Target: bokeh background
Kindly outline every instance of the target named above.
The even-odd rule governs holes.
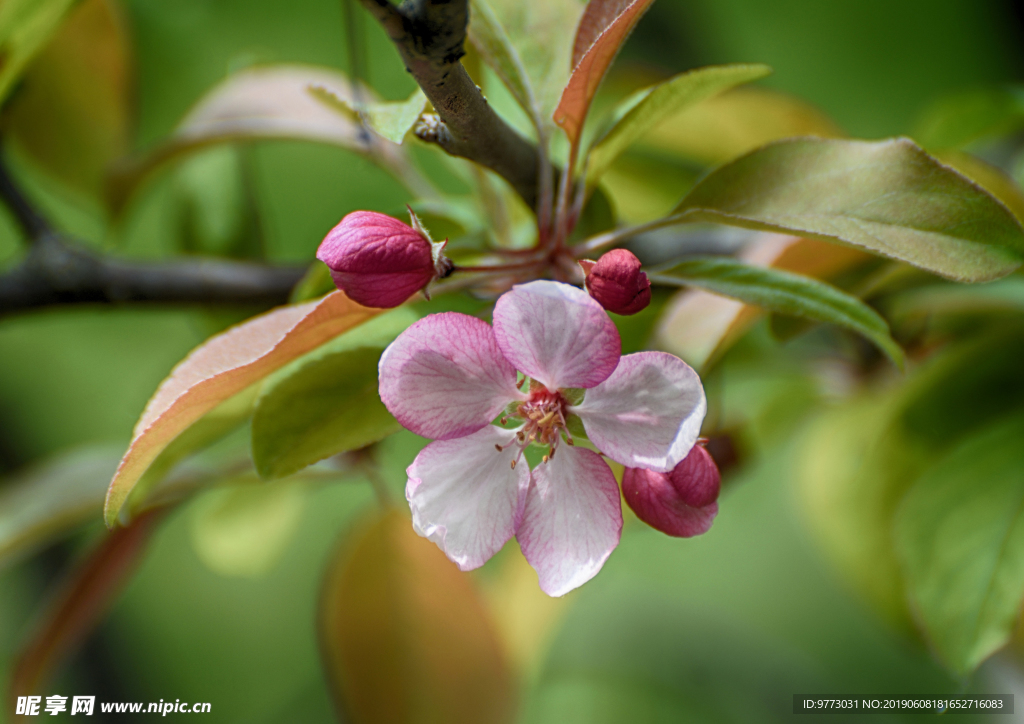
[[[833,574],[808,534],[794,503],[795,449],[807,411],[824,394],[791,364],[791,350],[755,330],[749,343],[736,348],[708,390],[737,427],[740,463],[726,472],[720,515],[709,534],[694,540],[673,540],[632,520],[602,574],[565,600],[553,604],[524,593],[519,610],[502,609],[503,592],[488,577],[518,552],[507,550],[477,576],[521,665],[524,722],[787,721],[793,695],[937,697],[979,690],[1024,693],[1024,683],[1010,655],[996,657],[970,682],[953,681],[915,637],[887,625]],[[144,562],[109,614],[51,687],[54,693],[86,692],[106,701],[211,701],[215,722],[328,722],[335,717],[318,651],[315,613],[323,569],[340,536],[375,502],[368,484],[352,481],[318,488],[294,503],[296,522],[256,575],[224,575],[196,552],[202,521],[215,501],[202,496],[175,511],[155,536]],[[629,42],[617,67],[618,74],[663,75],[710,63],[764,62],[776,70],[762,85],[799,96],[827,113],[852,136],[875,138],[910,133],[927,106],[945,93],[1019,80],[1024,72],[1024,5],[993,0],[659,0]],[[364,159],[340,149],[299,142],[265,142],[197,157],[155,178],[122,223],[112,225],[95,199],[50,177],[10,138],[2,151],[31,196],[62,228],[90,242],[141,258],[162,258],[199,249],[307,263],[324,235],[349,210],[368,209],[397,213],[408,198],[398,183]],[[8,474],[58,453],[88,444],[122,451],[145,402],[176,362],[211,333],[247,316],[252,310],[74,307],[0,318],[0,473]],[[132,81],[138,113],[132,148],[146,149],[168,134],[198,98],[232,71],[257,63],[296,61],[349,70],[344,13],[338,0],[124,0],[119,3],[136,58]],[[15,653],[30,632],[53,580],[102,526],[98,519],[90,529],[0,571],[0,680],[6,681]],[[367,81],[386,99],[403,99],[414,87],[387,38],[359,11],[366,37]],[[418,442],[404,432],[383,443],[386,481],[398,498]],[[0,210],[0,265],[13,264],[22,251],[13,222]],[[251,218],[237,210],[248,203],[257,210],[258,229],[242,228]]]

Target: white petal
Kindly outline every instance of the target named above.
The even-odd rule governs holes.
[[[643,352],[622,357],[614,373],[598,387],[587,390],[582,404],[569,410],[581,418],[588,437],[602,453],[624,466],[650,469],[659,472],[668,472],[686,457],[698,437],[706,411],[706,400],[699,376],[685,362],[670,354],[659,352]]]
[[[516,536],[525,557],[538,574],[541,590],[552,596],[561,596],[585,583],[596,575],[620,539],[623,521],[618,487],[612,471],[601,457],[590,450],[560,445],[555,457],[535,468],[524,517]]]
[[[409,327],[386,349],[379,363],[379,394],[386,407],[404,427],[421,436],[434,439],[458,438],[484,428],[514,399],[526,399],[516,388],[516,372],[499,350],[490,326],[480,319],[459,313],[442,313],[428,316]]]
[[[497,342],[505,357],[521,372],[543,383],[548,389],[593,387],[608,377],[616,367],[621,353],[621,343],[617,329],[603,308],[584,291],[567,284],[542,280],[516,286],[497,300],[493,316],[494,331]]]
[[[494,445],[506,445],[516,432],[490,425],[468,437],[432,443],[422,450],[407,470],[408,478],[406,494],[412,512],[413,526],[418,534],[435,542],[461,570],[478,568],[498,551],[515,533],[522,520],[530,478],[528,463],[523,460],[513,469],[511,464],[519,450],[515,445],[499,453]]]

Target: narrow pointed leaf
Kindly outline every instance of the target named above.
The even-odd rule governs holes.
[[[209,340],[192,352],[164,381],[151,399],[136,426],[133,439],[108,490],[104,514],[108,526],[115,525],[122,507],[135,485],[157,457],[177,436],[219,404],[292,361],[338,335],[377,315],[381,310],[365,308],[351,301],[342,292],[334,292],[321,300],[277,309],[251,320]]]
[[[380,400],[378,389],[378,363],[385,346],[418,318],[410,310],[400,308],[356,328],[276,373],[265,382],[256,406],[252,423],[252,451],[257,470],[262,477],[272,479],[287,476],[328,457],[369,445],[400,429],[399,425]]]
[[[540,109],[523,62],[495,12],[487,0],[471,0],[470,24],[468,30],[468,38],[485,62],[491,67],[505,85],[524,111],[532,118],[539,116]]]
[[[1017,270],[1024,259],[1024,230],[1010,211],[990,194],[949,167],[945,167],[906,138],[874,142],[818,139],[796,139],[768,145],[714,171],[688,194],[665,224],[703,221],[785,233],[851,244],[958,281],[988,281]]]
[[[613,111],[613,117],[619,116],[619,120],[594,145],[588,154],[587,173],[587,182],[592,184],[624,150],[667,118],[682,111],[691,106],[737,85],[764,77],[772,71],[768,66],[752,64],[722,66],[703,68],[678,75],[667,81],[640,92],[642,99],[638,103],[634,97],[623,102],[621,109]]]
[[[577,144],[588,110],[602,80],[621,47],[653,0],[634,0],[628,4],[618,0],[593,0],[588,7],[588,13],[593,5],[595,10],[583,18],[588,24],[587,29],[579,31],[576,45],[579,49],[591,37],[595,38],[573,66],[572,73],[554,113],[554,121],[564,129],[571,143]]]
[[[966,675],[1012,638],[1024,598],[1024,474],[1024,418],[1018,414],[964,440],[913,485],[896,517],[896,545],[906,573],[909,595],[927,636],[940,658],[957,674]]]
[[[312,96],[329,107],[341,113],[343,117],[356,123],[364,123],[379,136],[396,144],[401,144],[422,113],[428,99],[418,87],[406,100],[389,102],[371,102],[360,105],[352,101],[339,97],[329,88],[313,84],[308,90]]]
[[[679,293],[667,305],[656,332],[660,347],[677,355],[703,373],[764,313],[760,309],[701,289],[688,289]],[[853,248],[807,239],[768,233],[759,233],[738,256],[741,261],[758,266],[771,267],[822,279],[826,279],[869,260],[870,255]]]
[[[448,724],[510,724],[515,718],[514,685],[493,624],[469,576],[460,572],[432,542],[415,534],[408,518],[390,511],[363,528],[343,548],[326,576],[320,612],[321,651],[338,706],[346,720],[366,724],[428,724],[439,721]]]
[[[888,325],[880,315],[858,299],[830,285],[812,278],[775,269],[754,266],[726,257],[692,258],[663,270],[649,273],[652,283],[693,286],[780,313],[838,325],[861,334],[873,342],[898,366],[903,367],[904,353],[890,336]]]

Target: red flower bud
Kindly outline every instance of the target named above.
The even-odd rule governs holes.
[[[694,446],[688,456],[669,473],[660,473],[638,468],[627,468],[623,474],[622,490],[627,503],[639,518],[651,526],[669,535],[680,537],[692,537],[708,531],[718,511],[717,499],[720,489],[720,475],[714,460],[700,444]]]
[[[368,307],[387,308],[399,306],[416,292],[424,288],[435,278],[447,276],[452,265],[441,253],[446,242],[434,243],[410,209],[413,227],[384,214],[364,211],[350,213],[328,233],[318,250],[317,258],[329,266],[335,285],[358,303]]]
[[[624,249],[615,249],[603,255],[597,262],[586,260],[579,261],[586,275],[585,286],[590,295],[607,310],[622,315],[630,315],[635,314],[647,307],[651,299],[650,283],[646,274],[640,270],[641,263],[635,255]]]

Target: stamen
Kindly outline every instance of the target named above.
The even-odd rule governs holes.
[[[503,452],[503,448],[504,449],[501,445],[495,444],[494,446],[498,453],[499,451],[499,453]]]
[[[550,458],[548,455],[544,455],[542,458],[542,462],[545,463],[549,462]]]
[[[507,416],[502,416],[500,419],[500,424],[504,426],[505,425],[506,425],[508,420]]]
[[[511,462],[511,469],[513,469],[513,471],[516,467],[517,461],[518,460],[514,459]]]
[[[526,377],[522,377],[516,384],[516,388],[520,390],[521,390],[526,380]]]

